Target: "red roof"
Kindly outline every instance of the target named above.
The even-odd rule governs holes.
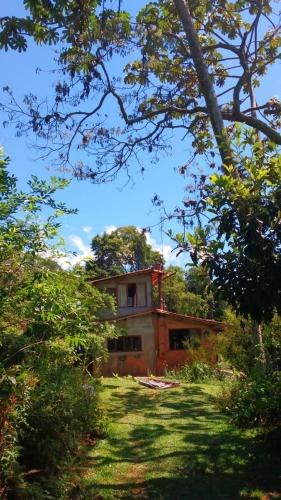
[[[125,278],[137,275],[144,274],[152,274],[156,273],[161,274],[165,274],[165,271],[154,268],[148,268],[144,269],[127,273],[115,275],[108,277],[101,278],[89,281],[91,282],[89,283],[100,283],[100,282],[112,280],[121,278]]]
[[[169,316],[176,319],[191,320],[210,325],[217,326],[225,327],[226,323],[210,319],[203,318],[186,315],[163,310],[157,308],[153,308],[145,311],[124,315],[114,316],[103,321],[120,321],[126,319],[131,318],[153,314],[157,314],[163,316]]]

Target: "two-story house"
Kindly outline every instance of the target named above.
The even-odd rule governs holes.
[[[119,324],[126,329],[126,335],[108,341],[109,358],[102,368],[103,375],[112,375],[112,374],[141,376],[149,374],[162,375],[166,367],[176,369],[189,359],[185,341],[197,338],[201,340],[223,328],[223,324],[217,321],[170,312],[165,309],[162,290],[163,281],[168,275],[159,267],[155,267],[125,274],[93,280],[93,285],[115,296],[117,304],[117,314],[106,318]]]

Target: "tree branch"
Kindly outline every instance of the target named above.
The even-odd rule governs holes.
[[[247,115],[241,112],[237,114],[230,112],[226,111],[222,111],[223,118],[227,120],[232,122],[236,121],[242,123],[244,123],[256,129],[266,135],[270,140],[279,145],[281,145],[281,135],[261,120],[253,116]]]
[[[196,31],[194,27],[187,0],[174,0],[175,6],[187,37],[191,54],[196,70],[200,87],[205,99],[214,133],[218,146],[223,164],[227,165],[232,163],[232,152],[226,139],[222,115],[208,70],[204,60],[202,51],[200,46],[200,42]]]

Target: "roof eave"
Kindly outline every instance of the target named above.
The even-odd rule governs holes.
[[[160,315],[174,317],[175,319],[179,319],[199,322],[203,324],[212,325],[215,327],[221,327],[225,328],[227,325],[226,323],[214,320],[186,315],[181,314],[156,308],[152,308],[147,310],[139,312],[123,315],[116,316],[111,318],[105,319],[101,321],[121,321],[125,319],[129,319],[131,318],[143,316],[151,314],[158,314]]]
[[[159,274],[163,274],[166,272],[165,271],[153,268],[149,268],[140,270],[137,271],[133,271],[128,273],[124,273],[107,277],[97,279],[93,280],[89,280],[89,283],[95,284],[100,282],[107,281],[124,278],[133,276],[141,274],[155,274],[155,273]]]

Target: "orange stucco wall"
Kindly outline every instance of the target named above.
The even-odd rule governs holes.
[[[122,320],[122,326],[126,328],[128,335],[140,335],[142,338],[142,352],[118,352],[110,353],[107,362],[103,364],[102,371],[103,375],[109,376],[115,373],[123,375],[145,376],[149,374],[162,375],[165,373],[165,368],[178,370],[181,365],[191,360],[187,350],[170,350],[169,341],[169,330],[191,328],[197,329],[201,332],[202,340],[204,332],[215,333],[214,328],[199,321],[187,319],[177,319],[167,316],[159,314],[149,314],[147,315],[133,318],[129,318]]]
[[[145,353],[118,353],[118,355],[114,354],[110,354],[109,359],[102,368],[102,374],[105,376],[112,376],[113,374],[117,374],[120,376],[132,375],[135,376],[147,376],[149,373],[148,365],[148,361],[147,357]]]
[[[144,316],[125,319],[118,323],[127,330],[127,335],[134,335],[141,336],[142,340],[142,351],[138,352],[114,352],[110,353],[107,361],[102,368],[102,375],[109,376],[116,373],[122,376],[128,375],[139,376],[147,376],[148,374],[155,373],[155,339],[153,319],[151,314]]]
[[[214,333],[214,329],[197,321],[173,319],[168,316],[157,315],[154,320],[155,324],[156,345],[158,345],[157,357],[155,371],[157,375],[163,375],[166,368],[178,370],[177,369],[186,362],[190,361],[188,350],[170,350],[169,341],[169,329],[176,329],[193,328],[199,330],[202,338],[203,332]]]

